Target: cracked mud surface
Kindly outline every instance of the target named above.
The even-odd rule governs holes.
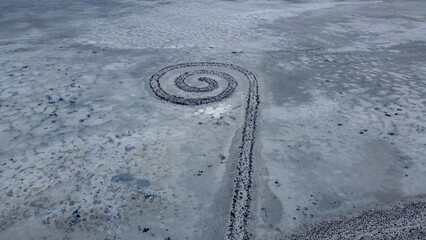
[[[51,0],[29,1],[0,1],[0,207],[0,239],[274,239],[310,238],[315,239],[367,239],[382,238],[409,239],[424,238],[426,178],[425,140],[426,48],[426,18],[424,1],[335,1],[317,0],[295,1],[181,1],[89,0],[66,2]],[[157,83],[148,80],[157,73]],[[262,100],[257,110],[257,96]],[[375,223],[368,226],[366,219]]]

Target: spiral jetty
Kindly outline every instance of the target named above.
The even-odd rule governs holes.
[[[237,166],[237,172],[238,174],[234,180],[234,188],[229,217],[226,239],[239,240],[245,240],[249,239],[251,235],[248,231],[248,220],[250,217],[250,209],[251,195],[250,190],[252,186],[253,158],[253,151],[255,140],[256,123],[259,103],[258,81],[255,75],[246,69],[232,64],[219,63],[213,62],[194,62],[178,64],[166,67],[155,73],[149,80],[149,85],[156,96],[162,100],[176,104],[183,105],[198,105],[207,104],[220,101],[232,95],[238,84],[232,76],[224,72],[212,70],[201,69],[207,67],[221,68],[238,71],[244,75],[248,81],[249,85],[249,89],[246,99],[245,118]],[[167,72],[178,69],[191,68],[198,68],[202,68],[199,70],[188,71],[178,76],[174,81],[177,88],[185,92],[202,93],[211,92],[219,87],[216,80],[204,76],[207,75],[212,75],[225,80],[228,84],[226,88],[216,95],[205,97],[184,97],[178,96],[168,93],[161,88],[160,80]],[[186,79],[195,75],[205,75],[199,78],[197,80],[208,84],[204,87],[198,87],[190,86],[185,83]]]

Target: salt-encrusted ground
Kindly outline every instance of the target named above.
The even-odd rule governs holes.
[[[426,3],[418,1],[129,1],[12,1],[0,1],[0,239],[223,239],[227,238],[274,239],[341,239],[391,237],[402,239],[425,239],[426,149],[426,42]],[[260,91],[256,94],[244,73],[228,65],[200,65],[210,73],[198,74],[218,82],[220,86],[207,97],[225,90],[222,72],[234,78],[237,83],[235,90],[217,101],[206,104],[186,106],[164,101],[153,92],[148,80],[159,70],[172,65],[192,62],[216,62],[236,65],[254,73]],[[163,89],[192,99],[202,94],[172,89],[174,79],[185,72],[199,70],[192,66],[163,75]],[[244,169],[236,169],[242,160],[252,161],[252,174],[237,178]],[[252,142],[249,130],[255,130],[252,155],[245,160],[241,155]],[[186,83],[200,88],[208,86],[191,76]],[[235,196],[236,190],[250,197],[240,204]],[[244,226],[243,230],[229,231],[233,225]],[[257,127],[246,125],[255,116]],[[259,110],[255,111],[257,96],[260,100]]]

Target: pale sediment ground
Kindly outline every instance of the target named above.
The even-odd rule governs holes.
[[[425,200],[421,196],[426,193],[425,124],[426,28],[425,3],[421,1],[137,1],[88,0],[67,2],[48,0],[32,1],[4,0],[0,5],[0,239],[224,239],[227,230],[248,91],[248,83],[237,73],[225,70],[239,83],[234,92],[222,101],[196,106],[181,106],[162,101],[151,91],[147,80],[159,70],[170,65],[193,62],[218,62],[238,65],[254,73],[259,82],[261,104],[257,123],[248,231],[253,239],[313,238],[408,239],[424,238]],[[201,88],[209,86],[189,77],[187,84]],[[184,71],[167,74],[168,81],[180,76]],[[221,77],[205,74],[209,77],[221,83]],[[172,82],[163,86],[168,89],[174,86]]]

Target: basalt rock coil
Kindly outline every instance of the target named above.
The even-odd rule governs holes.
[[[198,105],[218,102],[232,95],[238,85],[236,80],[229,74],[215,69],[224,69],[224,71],[237,71],[244,75],[248,82],[249,87],[246,99],[245,118],[237,166],[237,170],[238,174],[234,181],[234,189],[228,223],[227,239],[249,239],[248,222],[250,215],[250,209],[253,163],[253,149],[255,140],[256,122],[259,103],[258,82],[256,76],[246,69],[232,64],[209,62],[195,62],[191,63],[185,63],[169,66],[160,70],[151,77],[148,84],[156,96],[162,100],[181,105]],[[162,88],[160,81],[168,72],[188,68],[188,70],[174,79],[175,86],[182,91],[188,93],[195,93],[199,94],[212,92],[216,90],[215,94],[204,97],[182,96],[178,96],[175,94],[169,93]],[[196,75],[201,75],[197,80],[208,85],[201,87],[191,86],[187,84],[185,80]],[[215,78],[220,78],[226,82],[227,86],[222,88],[221,92],[217,92],[218,87],[218,83]],[[207,77],[212,76],[213,78]]]

